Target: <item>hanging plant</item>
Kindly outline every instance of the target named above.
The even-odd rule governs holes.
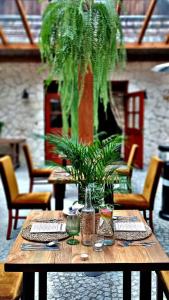
[[[43,61],[47,63],[50,71],[49,80],[57,78],[59,85],[59,90],[61,94],[61,100],[63,124],[63,131],[66,135],[68,131],[68,118],[71,114],[71,128],[72,136],[78,137],[78,108],[83,90],[84,84],[84,80],[86,73],[90,70],[93,74],[94,85],[93,92],[94,122],[94,127],[97,132],[98,125],[98,106],[99,98],[103,99],[105,110],[108,102],[107,83],[107,79],[109,74],[120,62],[124,62],[125,58],[125,52],[123,44],[123,38],[120,20],[116,10],[116,6],[119,1],[115,0],[105,0],[101,2],[89,0],[57,0],[49,3],[43,15],[40,37],[40,48]]]

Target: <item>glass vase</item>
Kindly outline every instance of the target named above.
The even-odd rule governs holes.
[[[91,198],[91,191],[90,187],[86,187],[85,194],[85,204],[81,212],[81,232],[82,244],[86,246],[92,246],[93,242],[93,236],[95,233],[95,210],[92,205]]]

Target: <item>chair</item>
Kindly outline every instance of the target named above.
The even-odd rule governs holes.
[[[19,209],[44,209],[42,210],[50,209],[50,201],[52,194],[49,192],[45,192],[23,193],[19,193],[19,191],[15,173],[13,167],[11,158],[9,156],[5,156],[0,159],[0,172],[3,185],[7,201],[8,213],[8,220],[7,239],[10,239],[10,237],[12,226],[12,219],[14,219],[14,230],[17,226],[17,222],[19,218],[22,219],[26,217],[20,217],[19,214]],[[12,215],[12,209],[16,210],[15,216]]]
[[[0,300],[16,300],[20,299],[22,292],[22,284],[23,274],[20,272],[5,272],[4,269],[4,265],[1,261],[0,263]]]
[[[48,178],[50,175],[52,171],[51,169],[47,168],[34,168],[32,159],[31,154],[29,148],[27,144],[23,144],[23,149],[27,165],[29,174],[30,182],[29,192],[32,192],[33,186],[33,184],[41,184],[48,183]]]
[[[161,172],[161,170],[163,163],[158,157],[154,156],[151,159],[147,173],[142,194],[136,194],[132,193],[128,194],[114,194],[113,196],[115,205],[116,204],[117,204],[119,209],[137,209],[143,211],[145,219],[149,219],[149,222],[152,229],[153,229],[153,215],[154,201],[157,188]],[[146,213],[147,209],[149,212],[149,218],[147,218]]]
[[[169,271],[160,271],[158,272],[157,273],[157,281],[158,279],[157,283],[158,299],[163,299],[163,291],[167,299],[169,299]]]
[[[133,168],[133,164],[136,154],[138,147],[138,145],[137,144],[133,144],[130,151],[128,159],[126,166],[125,165],[123,166],[119,166],[121,167],[117,168],[115,172],[121,177],[123,176],[127,177],[127,182],[128,188],[131,192],[131,180]]]

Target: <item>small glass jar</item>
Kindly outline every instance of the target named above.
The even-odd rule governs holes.
[[[104,247],[104,236],[102,235],[95,234],[93,237],[93,250],[97,252],[103,251]]]
[[[100,218],[97,230],[97,234],[100,235],[104,235],[104,244],[107,245],[113,245],[115,241],[114,236],[113,219],[113,205],[110,205],[100,209]]]

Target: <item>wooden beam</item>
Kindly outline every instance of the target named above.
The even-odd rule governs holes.
[[[136,43],[127,43],[126,42],[125,47],[128,51],[128,49],[151,49],[149,50],[158,49],[156,50],[164,49],[168,50],[169,48],[169,44],[164,43],[160,42],[149,42],[140,44]],[[4,49],[11,50],[35,50],[33,49],[38,50],[39,48],[38,44],[22,43],[10,43],[6,45],[0,44],[0,49],[6,50]]]
[[[169,34],[168,34],[165,41],[165,44],[169,44]]]
[[[126,43],[125,48],[126,46],[127,54],[127,60],[130,61],[161,61],[165,62],[169,61],[169,42],[168,44],[159,42],[153,43],[144,43],[140,44],[136,43]],[[33,45],[29,43],[13,43],[6,45],[0,44],[0,62],[20,62],[33,61],[40,62],[41,60],[39,48],[40,47],[36,44]]]
[[[162,43],[144,43],[140,44],[136,43],[130,43],[126,44],[127,56],[127,61],[161,61],[165,62],[169,61],[169,44],[165,44],[164,42]]]
[[[4,32],[1,26],[0,27],[0,37],[2,41],[3,45],[5,45],[5,46],[9,44],[8,40],[5,34],[4,33]]]
[[[27,50],[35,50],[33,49],[37,50],[35,49],[39,50],[39,48],[38,44],[24,43],[10,43],[6,45],[4,45],[0,44],[0,49],[5,50],[24,50],[22,51]]]
[[[18,11],[19,11],[23,24],[28,37],[31,44],[35,44],[34,43],[32,35],[29,24],[28,23],[25,10],[23,4],[22,0],[15,0],[16,2],[17,8],[18,6]]]
[[[135,43],[126,43],[125,46],[126,49],[148,49],[152,50],[156,49],[157,50],[164,49],[168,50],[169,48],[169,44],[167,44],[163,42],[146,42],[141,44]]]
[[[148,26],[150,20],[156,4],[157,2],[157,0],[151,0],[150,4],[147,11],[144,21],[142,26],[141,31],[138,38],[138,44],[141,44],[146,30]]]

